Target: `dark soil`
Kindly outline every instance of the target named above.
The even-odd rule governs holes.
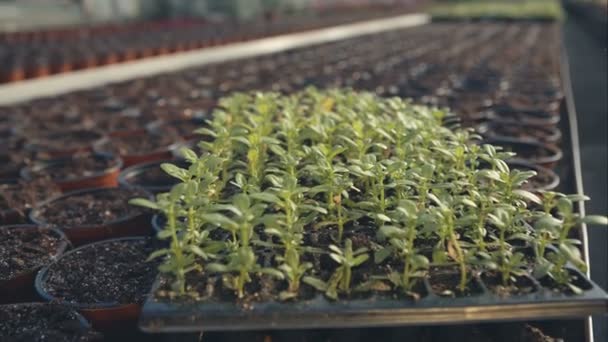
[[[42,285],[45,291],[57,299],[83,304],[114,303],[125,304],[142,303],[149,292],[157,274],[158,262],[146,262],[147,257],[159,247],[153,239],[140,239],[116,240],[89,245],[65,255],[57,262],[51,265],[47,274],[47,278]]]
[[[502,286],[502,280],[500,275],[496,273],[486,273],[481,276],[481,278],[486,287],[496,295],[504,298],[515,295],[523,295],[532,293],[537,290],[536,286],[530,278],[524,277],[517,277],[515,282],[507,286]]]
[[[128,155],[141,155],[165,150],[179,139],[172,135],[134,134],[136,135],[118,136],[112,137],[110,142],[102,147],[115,154],[123,156]]]
[[[47,223],[67,228],[71,226],[94,225],[101,225],[122,219],[135,216],[141,214],[144,210],[128,203],[130,199],[138,197],[145,197],[146,195],[140,191],[127,189],[119,189],[115,188],[92,192],[77,193],[48,203],[39,209],[37,218]]]
[[[7,342],[71,342],[102,341],[102,336],[86,327],[84,327],[75,312],[71,309],[65,306],[54,304],[17,304],[0,306],[0,341]]]
[[[63,239],[55,232],[47,229],[37,228],[11,228],[8,227],[0,229],[0,282],[11,279],[18,275],[49,263],[58,253],[62,245],[65,247],[67,240]]]
[[[429,273],[429,281],[432,292],[436,295],[446,297],[463,297],[481,294],[482,291],[469,273],[468,277],[468,281],[466,289],[462,292],[459,288],[460,276],[458,272],[450,270],[431,270]]]
[[[118,161],[115,159],[92,155],[79,155],[65,160],[50,164],[38,170],[32,171],[32,176],[37,177],[42,175],[46,175],[57,181],[61,181],[72,180],[90,177],[103,172],[113,167],[118,165]]]
[[[30,182],[23,182],[16,184],[6,184],[0,185],[0,212],[10,210],[14,210],[25,219],[28,210],[47,199],[60,194],[60,191],[54,183],[49,180],[44,178],[40,178]],[[0,215],[0,221],[2,218]]]

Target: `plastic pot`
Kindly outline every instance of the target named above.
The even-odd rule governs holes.
[[[161,168],[161,164],[166,163],[176,164],[181,167],[187,166],[182,160],[171,159],[170,160],[158,161],[134,165],[122,171],[118,178],[119,185],[126,188],[139,188],[154,194],[166,192],[170,191],[173,186],[179,183],[179,180],[166,174]],[[151,172],[162,177],[152,179],[154,175],[150,176]]]
[[[102,331],[114,331],[124,329],[131,329],[135,327],[141,313],[142,305],[134,303],[75,303],[66,303],[80,312],[92,325],[96,329]],[[51,295],[44,288],[44,284],[48,278],[49,268],[52,264],[45,267],[39,271],[35,279],[35,289],[39,296],[49,302],[57,302],[61,304],[62,300]],[[112,241],[137,240],[147,238],[145,237],[130,237],[126,238],[104,240],[91,244],[85,245],[64,254],[66,256],[91,246],[106,243]],[[61,262],[60,258],[54,262]]]
[[[120,154],[120,158],[122,159],[124,167],[129,167],[138,164],[162,160],[172,159],[173,151],[181,146],[181,142],[179,141],[149,152]],[[93,149],[97,152],[102,152],[107,151],[111,142],[107,140],[96,142]],[[149,134],[146,132],[132,132],[129,137],[139,136],[143,137]],[[124,137],[124,135],[120,134],[113,136],[111,134],[109,139]]]
[[[96,144],[101,143],[107,139],[104,135],[96,131],[78,130],[53,132],[44,137],[46,140],[31,141],[25,145],[26,149],[36,154],[38,159],[47,160],[69,157],[76,154],[93,152],[93,148]],[[60,146],[51,147],[45,144],[49,141],[56,141],[57,138],[62,139],[73,137],[75,135],[88,136],[85,141],[78,145],[58,147]]]
[[[560,142],[562,137],[562,133],[560,129],[552,125],[544,126],[530,126],[524,123],[511,120],[504,120],[500,118],[495,118],[487,122],[481,124],[476,127],[477,132],[488,138],[492,137],[503,138],[501,137],[512,138],[534,139],[546,143],[556,144]]]
[[[53,182],[60,188],[62,192],[66,192],[83,189],[98,188],[109,188],[118,186],[118,176],[122,167],[122,159],[106,153],[93,153],[90,157],[99,160],[104,160],[113,161],[113,165],[105,169],[96,171],[89,175],[77,178],[71,178],[53,179]],[[69,164],[73,159],[69,158],[40,163],[36,165],[22,169],[20,173],[21,177],[26,180],[30,180],[35,177],[35,174],[44,172],[44,170],[52,168],[61,165]]]
[[[518,154],[512,159],[522,159],[533,164],[542,166],[550,169],[554,168],[563,157],[563,153],[561,149],[553,145],[540,142],[536,140],[501,137],[492,137],[484,140],[484,143],[500,146],[506,151],[511,151]]]
[[[80,246],[89,243],[96,242],[102,240],[124,237],[140,236],[150,234],[150,214],[144,211],[130,216],[117,219],[113,221],[100,224],[83,224],[75,226],[59,226],[71,242],[76,246]],[[29,217],[32,222],[41,225],[46,225],[50,224],[41,216],[41,208],[52,202],[60,200],[70,196],[86,194],[93,194],[104,191],[111,191],[107,188],[98,188],[96,189],[88,189],[71,192],[45,201],[38,205],[30,212]],[[145,192],[146,197],[152,199],[152,195]]]
[[[38,298],[34,289],[34,283],[35,277],[39,269],[46,265],[42,264],[22,272],[7,280],[0,281],[0,304],[13,303],[38,300]],[[43,227],[35,225],[9,225],[0,227],[0,230],[34,230],[51,232],[61,240],[54,254],[50,257],[51,259],[49,263],[60,257],[70,246],[70,244],[65,234],[57,229],[49,227]]]
[[[101,334],[92,330],[91,324],[86,320],[84,316],[70,307],[54,303],[44,303],[29,302],[25,303],[13,304],[4,305],[0,307],[2,311],[8,310],[10,315],[10,309],[13,308],[18,310],[24,308],[37,308],[44,309],[45,317],[49,310],[53,311],[59,309],[64,310],[67,308],[66,313],[66,317],[71,319],[59,322],[54,320],[47,322],[56,325],[51,328],[61,328],[61,331],[69,335],[71,341],[98,341],[102,340]],[[6,341],[25,341],[21,338],[25,337],[32,338],[31,333],[28,329],[18,329],[21,330],[10,337],[14,338]],[[48,338],[41,338],[44,340],[51,340]]]

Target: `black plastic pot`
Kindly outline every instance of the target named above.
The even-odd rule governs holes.
[[[60,188],[62,192],[66,192],[84,189],[99,188],[109,188],[118,186],[118,178],[123,161],[119,158],[107,153],[95,153],[90,156],[95,159],[104,160],[113,162],[113,165],[106,169],[102,170],[97,170],[91,174],[83,177],[72,179],[68,178],[60,179],[53,179],[53,182]],[[42,162],[30,167],[22,169],[20,173],[21,177],[26,180],[30,180],[35,177],[35,174],[42,172],[46,169],[62,164],[66,164],[70,162],[71,158],[66,159],[60,159],[46,162]]]
[[[487,138],[484,142],[490,144],[503,147],[504,151],[511,151],[519,154],[513,159],[523,159],[531,163],[545,167],[550,169],[555,167],[563,157],[563,151],[554,145],[545,144],[535,140],[531,140],[502,137]],[[526,155],[531,151],[543,154],[526,157]]]
[[[70,319],[69,321],[57,322],[53,320],[49,320],[48,324],[52,325],[51,329],[61,330],[62,333],[73,334],[76,336],[70,336],[75,341],[79,341],[83,342],[90,341],[101,341],[103,336],[92,330],[91,324],[78,312],[67,307]],[[2,308],[6,310],[12,308],[16,309],[27,308],[42,308],[50,310],[60,309],[64,310],[66,306],[54,303],[32,303],[24,303],[3,305]],[[33,338],[32,332],[25,328],[32,328],[30,327],[16,327],[17,331],[16,330],[12,336],[0,336],[5,341],[26,341],[21,338]],[[35,336],[50,341],[49,336]],[[42,330],[36,333],[44,333]]]
[[[534,139],[546,143],[555,144],[559,144],[562,138],[562,132],[558,127],[552,126],[530,126],[522,122],[518,122],[510,120],[503,120],[499,118],[495,118],[479,125],[476,128],[477,132],[488,138],[513,138]]]
[[[38,141],[35,139],[27,144],[26,148],[34,153],[38,159],[45,160],[50,160],[60,158],[69,157],[78,153],[88,153],[93,151],[93,146],[101,143],[106,139],[102,133],[91,131],[80,130],[76,131],[54,132],[47,136],[46,139],[51,139],[54,137],[70,137],[75,134],[90,135],[91,139],[88,141],[76,146],[62,147],[52,147],[46,146],[44,140]]]
[[[70,227],[59,227],[73,244],[77,246],[102,240],[115,238],[147,235],[151,233],[150,228],[150,214],[144,211],[135,215],[118,219],[114,221],[105,223],[100,225],[90,225],[86,224]],[[40,225],[45,225],[49,224],[40,215],[40,208],[50,203],[70,196],[84,194],[94,194],[97,192],[108,191],[108,188],[99,188],[95,189],[88,189],[71,192],[48,200],[40,204],[30,212],[29,218],[33,222]],[[151,194],[147,194],[148,198],[152,198]]]
[[[114,331],[117,329],[128,329],[133,327],[136,323],[139,317],[141,310],[141,305],[133,303],[78,303],[64,302],[77,310],[92,323],[93,327],[102,331]],[[35,280],[35,288],[40,297],[49,302],[62,303],[63,301],[50,295],[44,288],[44,284],[48,276],[49,268],[52,264],[39,271]],[[64,254],[64,257],[95,244],[101,244],[113,241],[122,241],[146,239],[148,237],[131,237],[125,238],[100,241],[93,244],[85,245]]]

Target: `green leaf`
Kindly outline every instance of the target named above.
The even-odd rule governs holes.
[[[209,258],[209,254],[204,251],[198,246],[194,245],[190,245],[189,248],[190,251],[194,254],[206,260]]]
[[[173,177],[181,180],[185,182],[191,178],[189,172],[186,170],[178,167],[172,164],[167,163],[163,163],[162,165],[161,163],[161,168],[168,174]]]
[[[520,189],[516,189],[518,190],[513,190],[513,194],[520,198],[525,200],[528,202],[530,202],[538,204],[542,204],[542,200],[539,197],[532,193],[528,191]]]
[[[317,290],[322,292],[326,291],[328,287],[327,283],[318,278],[310,276],[306,276],[302,278],[303,282],[311,286]]]
[[[224,215],[216,213],[213,213],[209,214],[205,214],[201,215],[201,218],[206,221],[210,223],[218,225],[232,230],[238,228],[238,224]]]
[[[390,257],[393,251],[392,252],[392,248],[388,247],[385,247],[379,250],[374,253],[374,261],[376,264],[380,264],[381,263],[389,257]]]
[[[597,215],[588,215],[583,218],[582,219],[583,222],[589,225],[598,225],[607,226],[608,224],[608,217]]]
[[[206,268],[209,272],[216,273],[224,273],[229,272],[232,270],[227,266],[222,264],[214,263],[209,263]]]
[[[269,275],[278,279],[284,279],[284,274],[280,271],[276,269],[270,268],[261,268],[259,272],[264,274]]]
[[[379,213],[375,215],[380,221],[386,222],[390,222],[393,220],[387,216],[383,214]]]
[[[250,194],[250,197],[257,200],[270,203],[277,204],[281,203],[281,202],[280,198],[273,194],[266,192],[262,192],[260,193],[256,193]]]
[[[361,254],[354,258],[352,262],[353,267],[359,266],[369,259],[369,255],[367,254]]]
[[[198,160],[198,156],[197,155],[193,150],[186,147],[182,147],[180,151],[181,155],[188,161],[192,163],[193,163]]]
[[[155,210],[160,210],[158,204],[148,199],[140,198],[136,198],[129,200],[129,204],[133,205],[147,208]]]
[[[239,142],[249,147],[251,146],[251,144],[245,137],[241,136],[235,136],[237,137],[232,137],[231,139],[237,142]]]
[[[168,249],[161,249],[156,251],[155,251],[149,255],[145,262],[148,262],[154,260],[154,259],[168,255],[170,252],[170,250]]]

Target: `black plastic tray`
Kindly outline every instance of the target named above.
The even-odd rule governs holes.
[[[313,299],[291,303],[272,302],[264,303],[255,303],[246,310],[234,303],[212,301],[206,302],[181,302],[155,299],[152,294],[144,305],[139,327],[146,332],[179,332],[289,329],[301,329],[424,325],[452,323],[470,323],[492,321],[527,321],[537,319],[585,318],[589,316],[608,312],[608,295],[585,275],[575,270],[589,284],[582,295],[570,295],[553,292],[539,286],[536,292],[526,295],[501,298],[491,293],[479,279],[480,294],[468,297],[449,298],[433,295],[426,284],[428,295],[418,301],[386,298],[379,296],[356,300],[332,302],[319,295]],[[562,76],[565,99],[561,107],[562,118],[560,126],[565,135],[560,147],[564,150],[564,157],[556,171],[562,180],[559,190],[568,193],[581,193],[581,179],[578,138],[574,105],[572,97],[567,56],[562,52]],[[576,234],[583,244],[586,257],[586,229],[584,225]],[[159,279],[152,290],[153,295],[160,284]],[[585,212],[582,203],[577,210]],[[590,333],[585,327],[587,338]]]
[[[579,296],[559,294],[543,289],[531,294],[503,299],[492,294],[481,284],[482,293],[468,297],[456,298],[439,297],[431,294],[417,301],[376,297],[356,300],[332,302],[320,295],[311,300],[289,303],[274,302],[254,304],[246,310],[234,303],[211,302],[191,303],[166,302],[150,299],[145,303],[140,326],[145,332],[174,332],[226,330],[297,329],[410,325],[532,319],[539,318],[545,319],[554,318],[579,317],[607,312],[608,306],[608,298],[604,292],[592,282],[588,284],[592,287]]]

